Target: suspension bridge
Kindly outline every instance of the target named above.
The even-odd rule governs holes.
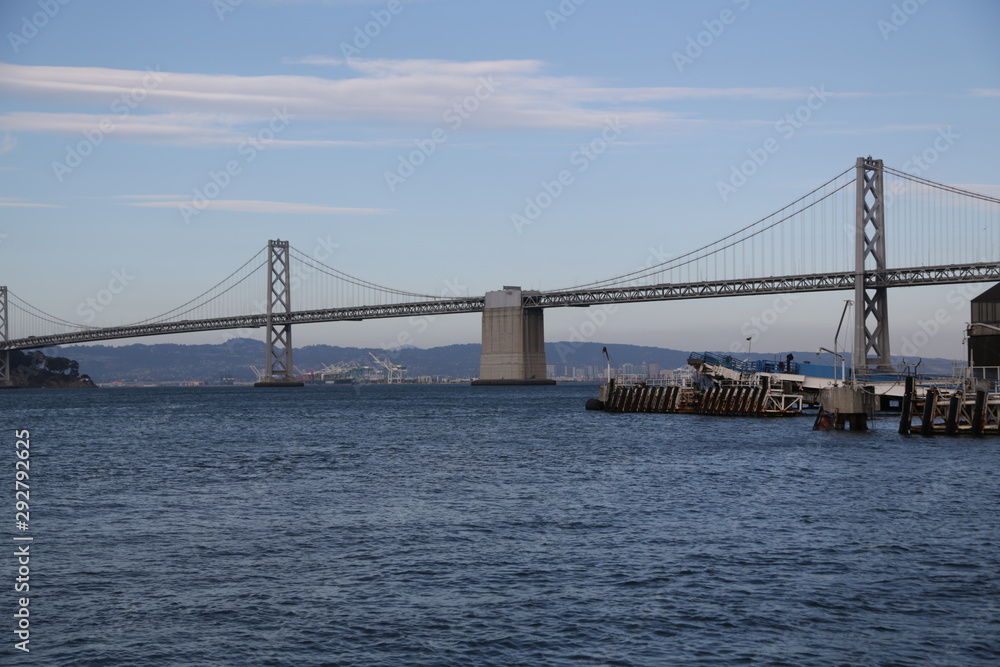
[[[274,240],[222,281],[173,310],[128,325],[100,327],[81,325],[43,311],[0,286],[0,384],[11,384],[9,351],[88,342],[182,333],[240,329],[266,328],[267,361],[260,386],[296,385],[292,361],[292,326],[312,323],[479,312],[483,313],[480,384],[546,384],[543,312],[548,308],[655,301],[845,290],[854,292],[855,321],[853,362],[857,367],[890,365],[887,289],[897,287],[1000,281],[1000,199],[896,170],[869,156],[786,206],[718,240],[647,268],[580,285],[545,291],[525,291],[511,286],[479,296],[442,297],[389,288],[345,273],[291,247],[287,241]]]

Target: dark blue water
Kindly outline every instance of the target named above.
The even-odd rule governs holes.
[[[0,450],[9,498],[5,554],[13,554],[14,429],[31,431],[31,654],[14,650],[14,556],[3,556],[0,609],[6,618],[0,662],[46,665],[439,665],[908,664],[995,665],[1000,659],[1000,440],[898,437],[891,419],[867,433],[812,433],[809,418],[782,420],[726,419],[679,415],[607,415],[582,409],[596,387],[499,388],[391,386],[366,388],[54,390],[0,392]]]

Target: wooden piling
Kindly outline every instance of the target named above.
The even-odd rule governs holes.
[[[663,413],[668,411],[668,398],[670,394],[672,387],[666,386],[661,388],[661,389],[657,404],[657,412]]]
[[[984,432],[984,414],[986,403],[987,393],[983,390],[977,390],[976,395],[973,415],[972,420],[972,433],[976,436],[982,436]]]
[[[964,397],[960,391],[953,394],[950,398],[945,428],[946,435],[953,435],[957,432],[958,416],[960,412],[961,403]]]
[[[936,412],[936,408],[938,396],[938,391],[936,387],[931,387],[926,392],[922,418],[921,433],[924,435],[933,435],[934,417]]]
[[[903,399],[901,409],[900,421],[898,431],[901,434],[907,434],[911,433],[912,419],[913,394],[915,385],[913,376],[907,376],[905,380],[905,386]]]

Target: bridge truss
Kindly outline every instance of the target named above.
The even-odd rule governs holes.
[[[892,287],[1000,281],[1000,199],[934,182],[884,166],[882,161],[868,157],[791,204],[717,241],[644,269],[569,288],[522,293],[522,308],[537,309],[752,295],[854,290],[856,359],[863,365],[889,364],[887,289]],[[347,274],[291,247],[287,241],[271,241],[266,248],[208,291],[170,311],[134,324],[99,327],[76,324],[40,310],[0,286],[0,383],[10,383],[8,352],[79,343],[181,333],[266,328],[267,358],[264,375],[268,381],[293,381],[291,326],[297,324],[481,312],[486,309],[486,296],[441,297],[388,288]],[[891,209],[894,234],[885,233]],[[296,292],[295,302],[302,310],[293,310],[292,291]],[[844,199],[854,185],[850,206]],[[802,271],[803,263],[813,266],[814,271]],[[895,268],[887,260],[898,257]]]

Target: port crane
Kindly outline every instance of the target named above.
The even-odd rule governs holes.
[[[371,369],[371,367],[363,365],[356,361],[343,361],[323,367],[317,374],[325,381],[331,381],[357,383],[365,381],[368,373]]]
[[[406,371],[406,367],[392,363],[388,358],[381,360],[372,353],[370,351],[369,354],[375,361],[386,370],[386,383],[391,384],[394,382],[401,382],[403,373]]]

